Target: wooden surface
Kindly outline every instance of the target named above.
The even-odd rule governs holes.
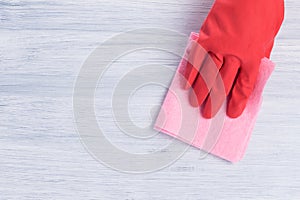
[[[2,0],[0,4],[0,160],[0,199],[161,199],[300,199],[300,143],[299,139],[300,129],[300,78],[300,45],[299,11],[300,4],[299,0],[286,0],[286,19],[277,39],[271,59],[278,64],[264,92],[264,102],[245,157],[240,163],[232,164],[211,156],[201,159],[198,149],[191,148],[172,165],[156,172],[140,174],[129,174],[110,169],[93,158],[83,146],[77,133],[73,115],[72,100],[73,88],[76,78],[85,59],[102,42],[121,32],[138,28],[154,27],[171,29],[187,35],[192,31],[198,30],[212,4],[212,0],[183,0],[173,1],[145,0],[141,1],[105,0],[66,1]],[[107,117],[103,128],[110,140],[122,149],[135,152],[148,152],[157,149],[170,138],[160,134],[149,141],[139,141],[124,135],[113,122],[113,118]],[[130,104],[132,120],[139,126],[144,126],[152,122],[148,111],[153,105],[161,103],[165,90],[158,87],[142,90],[133,97]],[[161,61],[175,69],[179,59],[172,59],[157,51],[142,52],[114,63],[113,70],[103,80],[107,86],[114,85],[121,70],[153,59]],[[96,104],[97,118],[111,114],[110,104],[101,105],[100,101]],[[98,92],[99,98],[105,98],[105,94]]]

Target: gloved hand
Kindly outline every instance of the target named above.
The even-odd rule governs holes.
[[[274,39],[280,28],[284,17],[284,0],[216,0],[213,6],[200,30],[198,44],[193,46],[190,53],[190,57],[184,75],[187,80],[185,87],[187,90],[192,86],[194,90],[190,96],[190,101],[193,106],[199,106],[203,104],[203,116],[207,118],[213,117],[217,112],[226,99],[226,96],[230,95],[228,99],[227,112],[228,117],[237,118],[243,111],[252,92],[257,77],[261,59],[265,57],[269,58],[274,43]],[[224,86],[225,95],[222,95],[220,84],[216,80],[217,76],[221,76]]]

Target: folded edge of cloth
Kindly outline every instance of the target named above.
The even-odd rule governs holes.
[[[241,116],[235,119],[229,118],[226,114],[226,101],[216,116],[211,119],[207,119],[201,116],[200,108],[192,107],[189,103],[188,97],[189,91],[183,89],[182,85],[183,77],[181,75],[187,63],[185,56],[181,61],[170,86],[155,123],[154,129],[178,139],[188,144],[231,162],[236,162],[242,159],[249,141],[252,132],[261,106],[263,90],[267,81],[274,69],[274,63],[267,58],[263,58],[261,62],[260,69],[256,84],[254,90],[249,99],[246,107]],[[192,40],[197,40],[199,34],[195,33],[191,33],[189,40],[189,45]],[[187,54],[188,44],[185,54]]]

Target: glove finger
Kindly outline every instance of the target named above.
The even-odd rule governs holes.
[[[193,84],[199,72],[199,69],[195,67],[189,62],[187,62],[186,67],[184,73],[185,82],[184,80],[184,86],[183,86],[185,90],[186,90],[192,87]]]
[[[202,113],[205,118],[211,118],[215,116],[216,115],[226,99],[231,89],[237,73],[240,66],[240,62],[236,57],[232,56],[225,56],[224,61],[224,63],[208,96],[204,104],[203,108]]]
[[[211,118],[215,116],[223,104],[226,99],[226,93],[220,74],[218,74],[215,83],[205,101],[204,100],[204,105],[202,111],[202,113],[203,117],[207,118]]]
[[[189,99],[190,103],[193,107],[197,107],[201,105],[208,94],[209,92],[209,90],[203,78],[199,75],[198,76],[193,86],[193,88],[190,92]]]
[[[201,45],[194,41],[192,41],[192,42],[188,48],[186,54],[187,52],[186,60],[187,58],[187,63],[184,74],[184,79],[185,77],[186,81],[184,85],[184,89],[189,89],[193,84],[196,78],[203,63],[207,56],[207,52],[206,51]]]
[[[216,55],[212,53],[209,53],[210,56],[207,57],[204,62],[202,68],[201,66],[200,73],[199,73],[193,86],[193,92],[190,93],[190,102],[192,106],[196,107],[201,105],[206,98],[208,94],[214,83],[218,73],[222,65],[223,59],[221,55]]]
[[[231,90],[235,79],[237,75],[238,71],[240,67],[240,60],[234,56],[225,56],[224,61],[224,63],[220,71],[221,76],[226,93],[227,96],[229,94]]]
[[[237,79],[233,88],[231,92],[231,97],[227,106],[227,115],[232,118],[236,118],[241,115],[245,108],[248,100],[253,90],[256,79],[257,77],[258,71],[259,70],[255,67],[251,68],[247,68],[251,70],[247,71],[241,69],[238,75]]]

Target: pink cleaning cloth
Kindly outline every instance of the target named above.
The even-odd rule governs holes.
[[[181,75],[185,68],[187,63],[186,59],[187,49],[184,57],[181,61],[172,82],[164,101],[154,126],[155,129],[180,140],[204,151],[232,162],[236,162],[242,159],[249,141],[252,132],[261,106],[263,90],[267,81],[274,69],[274,64],[267,58],[262,59],[261,63],[260,70],[254,90],[242,115],[234,120],[226,115],[226,101],[215,117],[211,119],[207,119],[201,116],[200,108],[192,107],[189,102],[189,91],[183,89],[183,83],[184,79]],[[197,40],[199,34],[195,33],[191,33],[189,40],[189,45],[192,40]]]

